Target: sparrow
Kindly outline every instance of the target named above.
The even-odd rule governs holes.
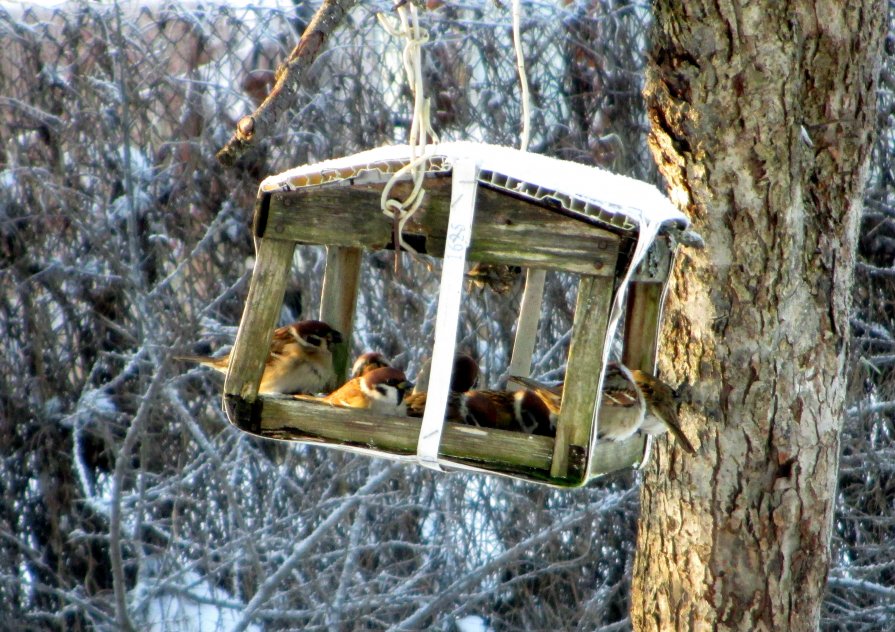
[[[458,418],[460,401],[454,394],[463,393],[475,387],[478,381],[480,372],[478,364],[470,355],[463,353],[457,353],[454,357],[446,418],[453,419]],[[415,417],[422,417],[427,399],[427,392],[430,368],[427,363],[420,372],[414,392],[407,397],[408,415]]]
[[[555,433],[554,418],[545,402],[533,390],[523,389],[518,391],[500,390],[489,390],[473,391],[463,394],[459,409],[459,420],[465,423],[482,427],[508,430],[552,437]]]
[[[631,373],[646,402],[646,413],[640,431],[650,435],[660,435],[668,431],[672,433],[683,448],[691,454],[696,454],[696,449],[682,430],[677,411],[680,402],[672,388],[654,376],[644,371],[632,370]]]
[[[453,365],[450,390],[456,392],[462,393],[473,389],[479,381],[480,371],[477,361],[469,355],[464,353],[456,353]]]
[[[391,365],[380,352],[367,352],[358,356],[353,365],[351,372],[351,378],[359,377],[375,369],[386,367],[390,367]]]
[[[450,390],[456,392],[465,392],[475,387],[479,378],[480,370],[477,361],[469,355],[464,353],[456,353],[452,368],[451,385]],[[426,358],[418,374],[414,394],[427,391],[431,367],[431,358]]]
[[[413,387],[403,372],[393,367],[379,367],[350,380],[337,390],[322,398],[313,398],[313,401],[319,401],[333,406],[368,410],[375,413],[384,415],[407,416],[407,407],[404,401],[405,394]],[[304,397],[298,397],[302,399],[312,399]]]
[[[613,441],[621,441],[635,434],[643,422],[647,408],[644,396],[628,368],[618,363],[609,362],[605,368],[601,404],[598,416],[598,438]],[[563,383],[551,388],[529,378],[513,376],[512,379],[529,388],[541,399],[549,411],[552,422],[555,424],[560,412],[563,393]]]
[[[622,364],[608,363],[604,377],[603,394],[598,420],[598,438],[616,441],[626,439],[638,431],[655,436],[670,430],[688,453],[695,453],[695,447],[682,431],[677,413],[678,401],[672,388],[648,372],[637,370],[630,370]],[[528,378],[515,377],[511,378],[534,390],[544,401],[555,418],[559,413],[563,391],[563,383],[553,387],[548,387]]]
[[[499,264],[489,264],[478,262],[465,275],[470,285],[484,292],[486,287],[497,294],[503,295],[510,291],[521,277],[521,267]]]
[[[273,332],[269,354],[266,360],[258,393],[292,394],[297,393],[316,393],[331,388],[337,378],[332,363],[331,345],[342,342],[342,334],[324,322],[316,320],[303,320],[278,328]],[[199,356],[177,356],[176,359],[196,362],[226,374],[229,367],[230,353],[219,357]]]

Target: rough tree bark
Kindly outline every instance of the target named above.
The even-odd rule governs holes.
[[[636,630],[807,630],[817,627],[827,571],[845,387],[844,367],[857,226],[872,132],[878,62],[883,30],[884,3],[877,0],[762,2],[656,0],[652,45],[645,87],[651,146],[672,198],[688,211],[708,246],[703,252],[686,252],[677,268],[666,319],[661,369],[666,380],[695,383],[693,404],[682,407],[684,422],[703,442],[698,454],[690,458],[670,442],[662,441],[644,480],[631,606],[632,622]]]

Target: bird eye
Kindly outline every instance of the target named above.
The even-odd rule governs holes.
[[[322,342],[322,338],[318,336],[314,335],[309,335],[304,338],[307,342],[315,346],[320,346]]]

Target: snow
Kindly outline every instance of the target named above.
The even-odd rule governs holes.
[[[143,614],[139,629],[149,632],[217,632],[231,629],[240,620],[244,607],[240,604],[236,604],[230,595],[206,582],[196,572],[188,571],[176,579],[160,583],[168,590],[152,595],[150,586],[159,586],[160,582],[150,582],[144,576],[130,594],[132,598],[138,600],[144,599],[141,610]],[[260,626],[250,624],[246,629],[251,632],[260,632]],[[153,568],[152,559],[145,562],[149,569],[147,575],[152,574]]]
[[[478,615],[468,615],[458,619],[455,622],[458,632],[493,632],[493,628],[491,628],[487,620]]]
[[[463,141],[426,145],[426,155],[437,164],[435,171],[447,171],[460,160],[474,159],[483,172],[492,172],[489,183],[539,199],[548,198],[562,203],[571,210],[587,210],[588,205],[625,218],[641,227],[647,224],[672,224],[683,228],[689,225],[689,220],[654,185],[595,167],[497,145]],[[408,145],[393,145],[373,149],[350,156],[297,167],[265,179],[259,187],[259,193],[294,189],[357,178],[366,172],[392,173],[409,161],[411,151]]]

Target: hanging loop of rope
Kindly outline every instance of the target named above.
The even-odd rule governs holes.
[[[429,41],[428,31],[419,27],[417,8],[412,2],[402,2],[396,8],[400,20],[396,23],[381,13],[376,15],[383,28],[392,36],[406,40],[403,52],[403,66],[414,97],[412,122],[408,143],[411,154],[409,163],[394,174],[384,187],[381,198],[381,207],[384,214],[393,220],[395,248],[411,252],[416,252],[403,238],[404,227],[421,205],[425,195],[423,184],[427,166],[426,147],[429,138],[435,144],[439,140],[430,125],[430,105],[424,94],[422,72],[421,47]],[[413,183],[412,190],[403,201],[391,197],[392,190],[408,173]]]

